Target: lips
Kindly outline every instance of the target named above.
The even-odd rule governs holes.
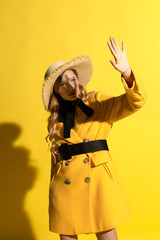
[[[69,96],[75,95],[76,92],[74,91],[70,93]]]

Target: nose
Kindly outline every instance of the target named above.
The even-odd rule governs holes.
[[[74,88],[74,84],[72,83],[68,83],[68,90],[73,90]]]

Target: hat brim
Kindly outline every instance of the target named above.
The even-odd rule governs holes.
[[[59,75],[65,71],[70,69],[74,69],[77,71],[79,83],[84,86],[86,86],[89,81],[92,74],[93,68],[92,63],[89,57],[87,56],[83,55],[75,58],[70,61],[65,63],[59,67],[46,78],[43,85],[42,90],[42,92],[43,102],[46,110],[50,110],[48,108],[49,101],[53,91],[53,86],[55,82]]]

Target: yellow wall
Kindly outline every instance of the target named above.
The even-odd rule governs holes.
[[[133,213],[131,218],[117,228],[119,240],[139,240],[160,239],[160,209],[159,205],[160,199],[160,166],[159,125],[160,121],[159,92],[160,83],[159,76],[159,55],[160,51],[159,36],[159,29],[160,21],[159,12],[160,4],[158,0],[136,0],[132,1],[126,0],[117,1],[99,0],[83,0],[79,1],[71,0],[30,0],[26,1],[18,0],[1,1],[1,32],[0,45],[1,53],[0,57],[1,61],[0,68],[1,75],[0,96],[0,150],[1,162],[0,173],[1,205],[0,239],[46,240],[58,239],[58,235],[48,231],[48,188],[50,176],[50,154],[45,138],[47,134],[47,119],[49,115],[44,109],[42,102],[41,91],[44,73],[48,66],[58,60],[69,60],[79,55],[88,55],[92,60],[94,67],[92,79],[86,90],[103,90],[110,95],[117,95],[124,92],[120,78],[120,73],[116,71],[108,60],[113,59],[107,45],[109,36],[115,37],[121,47],[121,40],[125,41],[126,51],[132,68],[144,83],[148,96],[148,100],[145,106],[138,112],[133,115],[115,123],[108,141],[112,156],[115,161],[123,183],[126,189]],[[79,239],[96,239],[94,234],[89,236],[81,235]]]

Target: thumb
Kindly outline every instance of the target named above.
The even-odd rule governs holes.
[[[111,64],[112,64],[115,69],[117,64],[111,60],[109,60]]]

